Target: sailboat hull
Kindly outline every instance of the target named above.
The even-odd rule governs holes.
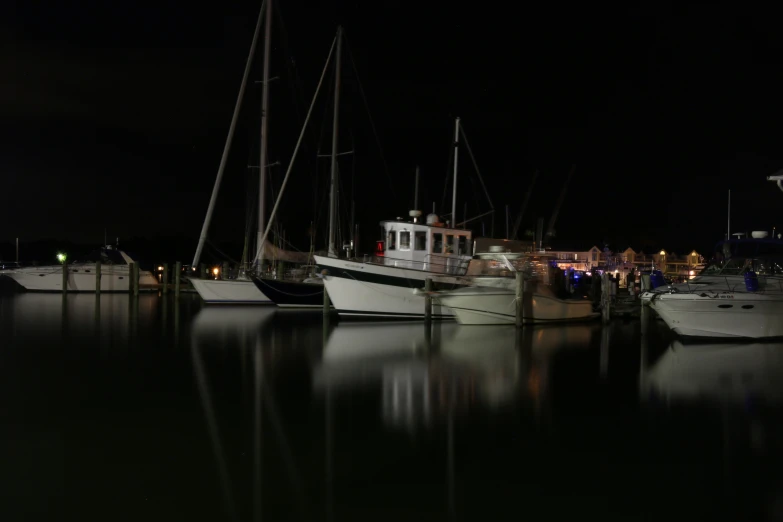
[[[260,278],[255,277],[253,281],[257,289],[263,293],[279,307],[284,308],[323,308],[324,292],[324,285],[317,283],[302,282]]]
[[[230,304],[234,305],[238,304],[257,305],[274,305],[275,303],[268,297],[249,279],[221,280],[199,279],[192,278],[190,281],[194,288],[206,304]]]

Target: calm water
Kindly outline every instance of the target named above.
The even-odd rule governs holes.
[[[203,307],[195,296],[140,296],[136,305],[126,296],[0,294],[0,516],[2,520],[248,520],[398,521],[403,520],[783,520],[783,479],[781,475],[783,344],[684,346],[671,338],[658,321],[638,322],[527,329],[435,325],[429,333],[421,323],[342,323],[324,327],[322,315],[262,308]]]

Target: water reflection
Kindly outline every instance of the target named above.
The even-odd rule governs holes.
[[[510,406],[521,400],[540,401],[547,392],[551,358],[558,350],[588,348],[597,328],[591,325],[527,328],[519,331],[512,327],[491,328],[450,323],[438,325],[437,335],[429,335],[427,326],[421,324],[349,323],[338,325],[328,338],[321,362],[314,368],[313,381],[315,391],[323,395],[339,391],[359,392],[364,389],[381,387],[382,393],[381,411],[387,424],[413,431],[419,426],[430,427],[435,419],[447,419],[449,413],[467,412],[476,407],[491,409]]]
[[[707,344],[684,344],[680,341],[674,341],[656,363],[643,377],[643,388],[648,392],[641,397],[649,399],[652,392],[668,401],[696,400],[723,404],[730,403],[743,405],[761,401],[778,404],[783,402],[783,343],[773,343],[729,344],[725,343]]]

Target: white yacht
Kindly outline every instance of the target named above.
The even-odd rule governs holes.
[[[425,314],[425,299],[413,291],[424,288],[426,278],[432,278],[434,289],[452,289],[467,283],[459,277],[464,275],[471,260],[472,234],[471,230],[446,227],[434,213],[428,215],[425,223],[418,222],[421,211],[410,211],[412,221],[401,219],[381,222],[385,238],[373,256],[364,256],[363,260],[321,256],[315,255],[315,263],[326,271],[323,280],[332,303],[340,316],[357,316],[403,318],[423,318]],[[452,312],[444,306],[434,305],[431,317],[435,319],[453,318]]]
[[[128,292],[130,288],[130,277],[129,264],[135,262],[128,254],[121,250],[107,246],[89,254],[85,259],[67,264],[67,292],[96,292],[96,262],[101,260],[101,292]],[[63,292],[63,264],[16,268],[1,273],[14,280],[28,291],[55,292]],[[139,270],[139,288],[158,285],[158,281],[151,272]]]
[[[783,241],[773,238],[767,238],[767,232],[754,232],[751,238],[733,239],[721,242],[715,250],[719,253],[697,277],[684,284],[663,286],[648,293],[649,304],[674,332],[682,336],[760,338],[783,337]]]
[[[552,256],[544,253],[529,253],[513,254],[494,251],[478,254],[470,266],[467,275],[473,285],[451,290],[433,292],[434,299],[451,310],[462,325],[514,324],[516,320],[516,288],[515,273],[522,270],[529,285],[533,286],[530,302],[523,301],[523,322],[527,324],[539,324],[593,320],[601,314],[594,312],[591,301],[581,298],[565,298],[558,296],[550,281],[551,276],[550,263]]]

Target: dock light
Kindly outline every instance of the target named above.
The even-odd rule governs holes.
[[[164,267],[162,266],[158,266],[158,271],[163,271]]]
[[[694,270],[690,270],[689,273],[690,276],[694,276],[695,275],[695,271]]]
[[[217,277],[219,273],[219,268],[216,267],[215,269],[214,267],[212,271],[214,276]]]
[[[60,263],[64,263],[67,257],[66,254],[62,253],[58,253],[56,257],[57,259]]]

